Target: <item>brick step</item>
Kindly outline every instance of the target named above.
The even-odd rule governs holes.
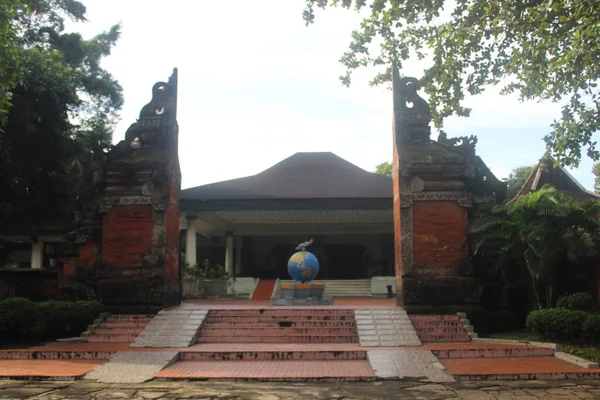
[[[447,328],[456,327],[464,327],[463,321],[458,320],[453,321],[441,320],[437,321],[436,319],[432,321],[411,321],[415,328],[418,327],[426,328],[431,327],[449,327]]]
[[[363,360],[367,358],[367,351],[257,351],[227,352],[222,351],[218,352],[180,352],[180,361],[237,361],[260,360],[270,361],[291,360]]]
[[[144,322],[144,321],[148,322],[153,319],[154,315],[140,315],[120,314],[116,314],[112,315],[109,315],[105,321],[106,322],[122,322],[126,321],[137,322]]]
[[[148,325],[149,321],[124,321],[122,322],[104,322],[99,325],[99,327],[111,329],[130,328],[143,328]]]
[[[107,328],[103,325],[101,325],[94,330],[93,334],[98,335],[126,335],[133,334],[137,335],[145,329],[144,327],[135,327],[129,328],[125,327],[117,328]]]
[[[67,360],[108,360],[116,351],[80,351],[82,350],[74,351],[58,351],[54,350],[48,351],[36,351],[21,350],[17,351],[0,351],[0,360],[55,360],[60,359]]]
[[[442,363],[454,377],[460,381],[473,380],[595,380],[600,379],[600,369],[592,369],[580,367],[554,357],[521,357],[519,358],[473,358],[441,359]]]
[[[110,343],[130,343],[134,341],[138,334],[96,334],[94,333],[88,337],[88,342],[93,343],[105,342]]]
[[[421,342],[471,342],[471,337],[467,334],[447,334],[439,335],[423,334],[418,335]]]
[[[208,317],[221,317],[244,316],[266,316],[270,317],[275,316],[291,317],[304,316],[340,316],[353,317],[355,313],[351,310],[337,309],[322,309],[305,308],[301,309],[288,309],[284,310],[276,309],[245,309],[223,310],[211,310],[208,315]]]
[[[314,335],[321,335],[325,334],[334,335],[356,335],[357,333],[355,328],[296,328],[292,327],[262,328],[214,328],[210,325],[207,325],[200,330],[200,335],[227,335],[250,336],[279,335],[295,335],[299,334]]]
[[[412,314],[408,317],[415,323],[421,321],[459,321],[460,319],[458,315],[452,314],[432,314],[430,315],[426,314]]]
[[[530,346],[517,346],[519,347],[501,348],[471,348],[467,347],[463,348],[443,349],[431,349],[431,352],[439,359],[466,358],[497,358],[520,357],[552,357],[554,354],[554,349]]]
[[[418,334],[443,335],[448,333],[453,334],[467,333],[466,329],[462,326],[458,327],[424,327],[414,326],[415,330]]]
[[[339,321],[354,322],[354,316],[281,316],[257,316],[235,317],[215,317],[209,316],[204,319],[205,323],[226,322],[235,322],[239,323],[241,322],[248,323],[257,322],[261,323],[266,322],[289,321],[302,322],[306,321],[327,322]]]
[[[317,336],[311,335],[277,335],[249,336],[245,337],[235,336],[211,335],[200,335],[197,339],[197,343],[358,343],[358,337],[355,335],[321,335]]]
[[[243,328],[276,328],[283,327],[306,328],[325,328],[329,327],[336,328],[354,328],[356,324],[350,321],[281,321],[281,323],[276,321],[266,322],[259,322],[259,323],[247,321],[240,322],[205,322],[203,326],[214,328],[245,329]]]

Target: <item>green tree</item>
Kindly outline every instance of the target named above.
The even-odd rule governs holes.
[[[557,279],[564,270],[576,267],[584,258],[595,256],[600,239],[598,232],[600,225],[600,202],[590,200],[579,204],[566,192],[559,191],[546,184],[540,190],[520,198],[512,204],[498,207],[491,216],[477,220],[472,224],[470,231],[474,239],[474,256],[489,260],[493,260],[498,268],[517,268],[527,271],[533,295],[539,307],[551,307],[555,305]]]
[[[386,162],[381,163],[376,166],[375,173],[378,174],[390,177],[392,176],[392,165],[391,163],[386,161]]]
[[[592,168],[592,172],[594,175],[594,190],[596,193],[600,193],[600,163],[595,163]]]
[[[521,166],[513,169],[507,178],[503,180],[507,185],[507,201],[513,199],[518,193],[527,179],[531,174],[536,166]]]
[[[4,129],[0,134],[0,218],[29,218],[35,222],[60,213],[72,197],[69,190],[77,173],[74,163],[89,161],[93,153],[101,150],[110,143],[113,122],[122,104],[122,88],[100,64],[102,58],[108,55],[119,36],[119,27],[115,26],[90,40],[85,40],[77,33],[64,32],[64,19],[85,20],[85,6],[76,0],[37,0],[34,14],[28,8],[17,8],[11,21],[17,28],[18,58],[22,72],[19,83],[10,90],[11,105],[7,111]]]
[[[406,60],[421,59],[427,64],[421,81],[432,107],[435,125],[441,127],[444,119],[453,114],[468,117],[470,110],[462,105],[466,94],[477,95],[490,85],[501,85],[503,94],[517,93],[521,100],[551,100],[563,103],[562,118],[552,123],[552,130],[545,138],[554,158],[563,165],[578,165],[583,147],[591,158],[597,160],[600,154],[592,137],[600,125],[600,95],[598,87],[600,58],[600,17],[598,0],[541,0],[519,1],[457,0],[306,0],[304,18],[307,24],[314,23],[316,8],[341,7],[366,13],[359,28],[352,33],[349,49],[339,60],[347,70],[341,81],[349,86],[352,72],[359,67],[376,66],[380,70],[370,83],[379,84],[391,79],[391,64],[401,70]]]

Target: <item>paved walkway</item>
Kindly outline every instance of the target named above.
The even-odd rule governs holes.
[[[600,398],[600,382],[587,382],[583,385],[572,382],[546,382],[540,381],[518,382],[504,382],[500,381],[492,383],[475,382],[438,384],[427,384],[408,382],[359,382],[315,383],[221,382],[149,382],[141,384],[105,384],[88,381],[62,382],[40,382],[0,381],[0,400],[15,399],[55,400],[70,399],[86,400],[107,399],[173,399],[234,400],[326,400],[429,399],[433,400],[450,399],[475,400],[546,400],[595,399]]]

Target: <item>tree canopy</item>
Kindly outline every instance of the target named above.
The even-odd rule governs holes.
[[[9,217],[27,217],[34,220],[53,215],[69,198],[68,190],[77,172],[76,163],[85,161],[93,151],[97,151],[110,142],[113,123],[122,104],[122,89],[109,73],[100,66],[101,59],[109,54],[119,36],[118,25],[88,41],[79,34],[65,31],[65,18],[85,21],[85,6],[76,0],[32,0],[28,2],[11,0],[1,3],[5,10],[9,10],[10,28],[10,55],[19,67],[14,80],[2,81],[3,89],[7,90],[5,119],[0,132],[0,220]],[[6,67],[2,59],[0,68]],[[6,52],[4,45],[0,52]]]
[[[535,168],[535,164],[534,166],[523,166],[513,169],[507,178],[503,180],[507,185],[507,194],[506,201],[513,199],[518,193],[527,179],[531,174]]]
[[[381,163],[376,166],[375,173],[378,174],[391,177],[392,175],[392,167],[391,163],[386,161],[386,162]]]
[[[373,65],[379,69],[371,83],[378,84],[390,80],[392,63],[401,70],[406,61],[415,59],[422,60],[427,64],[421,83],[429,97],[436,126],[441,127],[444,119],[451,115],[468,116],[470,110],[463,105],[465,94],[477,95],[491,85],[501,85],[503,94],[516,93],[520,100],[549,100],[563,103],[562,116],[553,123],[545,140],[555,159],[563,165],[578,166],[584,148],[590,158],[597,160],[600,155],[593,137],[600,127],[600,96],[598,85],[600,74],[600,17],[598,0],[532,0],[528,1],[443,0],[306,0],[304,18],[308,25],[314,22],[316,8],[343,7],[367,14],[357,30],[353,32],[348,50],[340,59],[347,71],[341,78],[344,85],[350,85],[353,70]]]

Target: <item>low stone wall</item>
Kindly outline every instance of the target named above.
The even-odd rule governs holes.
[[[396,292],[396,281],[394,276],[380,276],[371,278],[371,295],[374,297],[386,298],[388,294],[387,290],[387,286],[390,285],[392,286],[392,292],[395,296]]]
[[[193,278],[184,278],[182,282],[183,290],[183,298],[190,299],[206,297],[223,296],[229,296],[247,298],[252,293],[256,286],[258,279],[250,277],[238,277],[238,278],[207,280],[200,281]]]

